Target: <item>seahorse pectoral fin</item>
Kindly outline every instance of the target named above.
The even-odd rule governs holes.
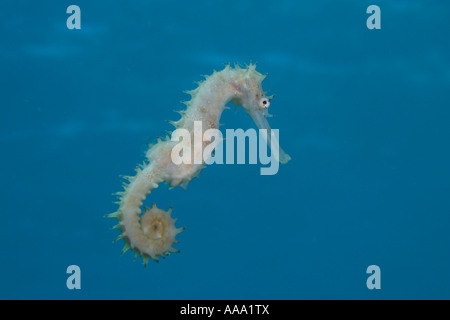
[[[255,110],[249,113],[252,118],[259,129],[267,129],[267,137],[266,141],[268,145],[271,149],[274,148],[278,148],[278,160],[284,164],[288,162],[291,158],[279,145],[278,137],[275,135],[273,135],[274,138],[272,142],[272,132],[265,113],[259,110]]]

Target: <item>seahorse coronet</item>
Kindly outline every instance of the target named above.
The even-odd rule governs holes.
[[[158,137],[156,144],[150,144],[146,156],[148,161],[137,167],[135,176],[121,176],[127,181],[123,184],[124,190],[117,193],[119,210],[105,217],[115,218],[120,222],[113,228],[118,228],[122,231],[115,241],[122,239],[126,241],[122,251],[122,255],[130,249],[135,252],[135,258],[140,255],[146,267],[150,258],[158,262],[160,257],[164,258],[171,253],[180,252],[172,246],[178,242],[175,238],[184,228],[175,228],[175,220],[171,216],[172,208],[167,211],[157,208],[155,204],[150,208],[145,207],[143,212],[141,208],[147,195],[162,182],[167,182],[171,188],[179,186],[185,189],[193,178],[198,176],[201,170],[205,167],[204,163],[174,164],[171,159],[171,151],[176,143],[166,136],[164,140]],[[266,118],[270,116],[267,111],[270,104],[261,105],[261,98],[271,100],[262,89],[261,83],[266,76],[256,71],[256,64],[251,63],[242,69],[237,63],[233,69],[228,63],[222,71],[215,71],[203,81],[197,82],[198,87],[184,92],[191,96],[190,101],[185,101],[186,109],[177,111],[182,117],[176,121],[167,121],[177,129],[181,128],[187,129],[193,137],[194,122],[201,121],[203,131],[220,126],[220,118],[223,111],[229,109],[226,105],[229,101],[239,107],[243,107],[252,118],[259,129],[271,130]],[[277,139],[273,139],[271,144],[271,135],[268,135],[267,142],[271,148],[274,144],[279,150],[279,161],[286,164],[291,158],[279,147]]]

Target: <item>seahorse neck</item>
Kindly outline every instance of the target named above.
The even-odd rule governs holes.
[[[184,124],[184,128],[192,128],[194,121],[203,121],[205,130],[209,128],[217,128],[219,125],[219,121],[222,113],[226,105],[229,101],[237,98],[240,94],[238,78],[239,78],[238,71],[227,68],[219,72],[217,72],[206,78],[206,80],[200,83],[198,88],[192,91],[192,99],[189,101]]]

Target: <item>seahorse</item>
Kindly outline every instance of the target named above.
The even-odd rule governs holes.
[[[180,186],[186,189],[188,184],[205,167],[203,163],[199,164],[174,164],[171,158],[171,151],[176,143],[167,136],[164,140],[158,138],[156,144],[150,146],[146,154],[148,161],[137,167],[135,176],[124,176],[129,183],[124,183],[124,191],[117,193],[119,197],[119,210],[106,216],[118,219],[118,223],[114,228],[120,228],[121,234],[114,240],[125,239],[125,245],[122,250],[122,255],[131,248],[135,253],[135,258],[140,255],[146,267],[150,257],[158,263],[160,257],[164,257],[179,250],[173,248],[173,244],[179,242],[174,238],[185,228],[175,228],[175,219],[171,218],[172,206],[168,211],[160,210],[154,203],[152,208],[144,207],[146,211],[142,212],[141,207],[147,195],[163,181],[168,183],[171,187]],[[187,109],[179,112],[182,118],[175,122],[169,121],[176,129],[183,128],[188,130],[193,136],[194,126],[194,121],[201,121],[203,131],[219,127],[219,120],[228,102],[243,108],[253,119],[259,129],[271,130],[267,119],[269,106],[273,96],[267,96],[260,85],[266,76],[256,71],[256,64],[251,63],[243,68],[236,64],[233,68],[228,63],[224,69],[209,76],[205,76],[205,80],[197,83],[198,87],[192,91],[184,91],[192,97],[185,103]],[[278,141],[272,141],[270,133],[266,139],[269,146],[277,145],[279,152],[279,159],[280,163],[287,163],[291,157],[279,147]]]

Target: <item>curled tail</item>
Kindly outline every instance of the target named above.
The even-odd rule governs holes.
[[[119,222],[114,228],[120,228],[122,232],[113,242],[122,239],[126,241],[122,254],[131,249],[135,252],[135,259],[139,254],[142,256],[144,265],[146,266],[150,257],[158,263],[159,256],[164,257],[173,252],[180,252],[172,247],[173,243],[176,243],[175,236],[185,228],[175,228],[175,220],[171,218],[172,207],[167,212],[157,208],[155,204],[150,208],[146,207],[143,213],[141,209],[143,202],[152,189],[157,188],[161,180],[154,174],[152,165],[147,165],[142,169],[138,167],[136,176],[132,177],[123,177],[129,181],[129,185],[124,185],[125,191],[117,193],[120,206],[118,211],[106,216],[112,218],[117,218]]]

